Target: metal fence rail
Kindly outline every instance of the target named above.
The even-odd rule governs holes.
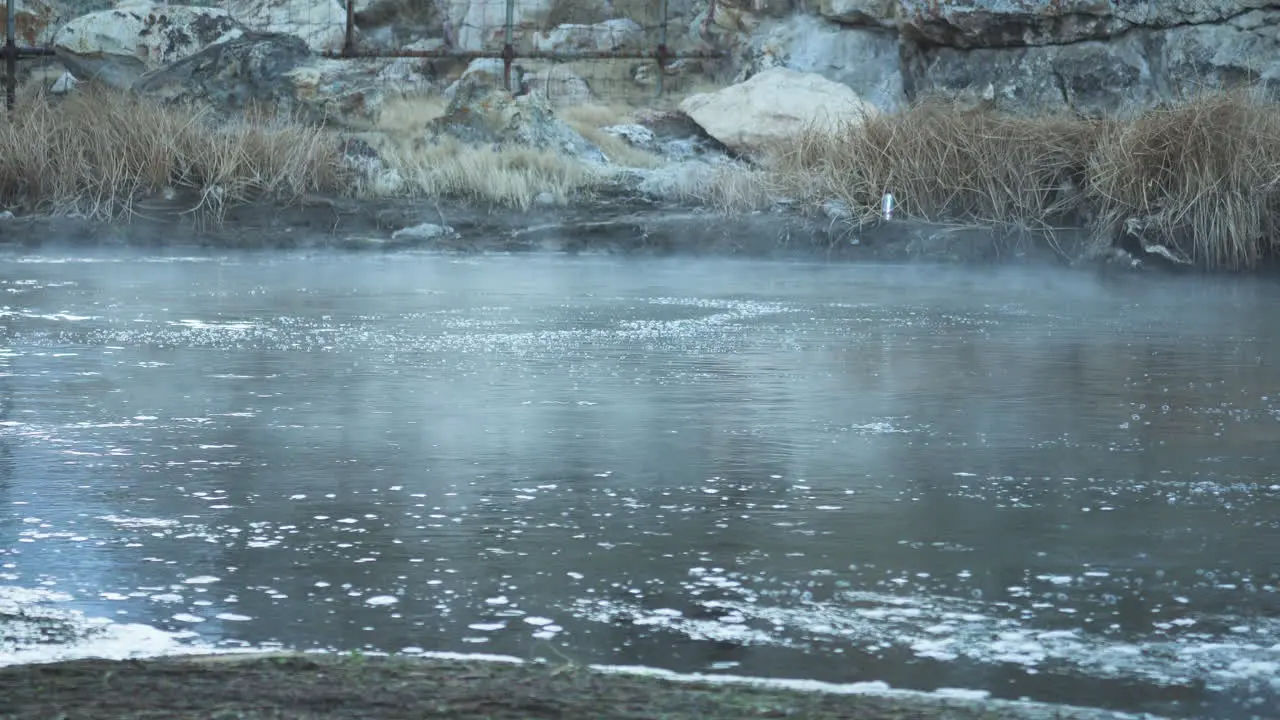
[[[4,81],[5,87],[6,109],[12,111],[16,103],[17,79],[17,61],[24,58],[54,55],[54,50],[50,48],[24,47],[16,45],[16,22],[14,0],[6,0],[6,38],[3,48],[0,52],[5,60],[5,76]]]
[[[526,34],[550,33],[557,29],[553,24],[542,27],[519,22],[517,17],[522,6],[543,5],[537,0],[487,0],[494,5],[501,3],[505,11],[501,26],[490,24],[465,24],[460,28],[451,26],[444,0],[415,0],[420,3],[432,2],[439,13],[444,14],[442,46],[431,49],[389,49],[362,47],[357,38],[356,10],[353,2],[347,1],[345,12],[345,30],[343,47],[322,53],[328,57],[349,59],[356,58],[447,58],[469,60],[481,58],[501,59],[504,65],[503,80],[505,89],[511,91],[511,69],[517,59],[557,61],[615,60],[634,59],[655,61],[658,67],[655,80],[658,94],[662,94],[665,75],[669,64],[678,60],[708,60],[722,58],[725,52],[713,50],[673,51],[669,44],[670,13],[668,0],[654,0],[657,5],[656,21],[647,26],[636,23],[644,38],[636,43],[634,38],[613,37],[608,49],[587,49],[565,50],[544,48],[516,42],[517,27]],[[459,30],[481,37],[481,47],[464,47],[459,41]],[[483,38],[500,28],[503,40],[499,48],[483,42]]]
[[[572,23],[567,21],[591,13],[573,12],[576,0],[472,0],[463,18],[450,18],[448,0],[383,0],[396,3],[389,14],[395,21],[382,24],[393,32],[406,16],[433,17],[438,38],[406,48],[394,42],[371,43],[358,25],[355,0],[318,0],[311,8],[287,18],[288,29],[308,37],[319,56],[342,59],[405,58],[470,60],[484,58],[502,59],[504,88],[512,91],[512,68],[517,60],[538,60],[559,63],[582,61],[643,60],[657,64],[653,79],[657,94],[663,95],[665,79],[673,63],[683,60],[711,60],[723,57],[724,52],[709,49],[674,51],[669,42],[669,0],[629,3],[644,17],[618,18],[606,21]],[[5,0],[6,36],[2,50],[7,109],[15,107],[18,60],[55,55],[54,48],[19,46],[15,0]],[[255,31],[282,31],[279,17],[242,17],[240,23]],[[567,7],[571,10],[557,14],[554,9]]]

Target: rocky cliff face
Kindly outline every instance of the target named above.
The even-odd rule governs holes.
[[[722,80],[744,80],[771,66],[816,73],[848,86],[880,109],[892,110],[919,96],[938,92],[1014,111],[1068,110],[1088,114],[1143,108],[1206,88],[1245,84],[1270,86],[1280,74],[1280,0],[668,0],[667,43],[676,50],[717,47],[728,51],[730,59],[718,66]],[[656,48],[661,4],[658,0],[517,0],[513,15],[517,52]],[[462,51],[501,48],[507,0],[350,0],[355,3],[361,45],[383,49],[447,46]],[[251,31],[284,33],[302,38],[312,50],[334,50],[342,44],[346,0],[216,0],[236,22]],[[141,34],[93,19],[61,26],[56,44],[83,62],[131,56]],[[78,6],[110,0],[19,0],[21,41],[44,45]],[[139,0],[125,0],[108,12],[112,18],[136,6],[172,25],[183,8],[167,10]],[[79,26],[89,27],[102,46],[80,48]],[[649,77],[653,68],[631,68],[632,77],[639,81]],[[125,38],[120,53],[107,46],[118,36]],[[177,43],[192,53],[206,41]]]
[[[1013,111],[1066,110],[1092,114],[1145,107],[1206,88],[1244,84],[1271,85],[1280,73],[1280,3],[1263,0],[823,0],[799,4],[800,15],[764,19],[747,40],[747,66],[762,56],[789,67],[813,71],[849,84],[882,108],[926,92],[965,96]]]

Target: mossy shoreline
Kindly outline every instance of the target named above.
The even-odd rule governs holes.
[[[0,668],[0,720],[187,718],[333,720],[352,717],[379,720],[435,718],[455,720],[529,720],[548,717],[563,720],[742,720],[755,717],[792,717],[864,720],[1097,720],[1139,717],[1095,709],[894,692],[858,693],[805,692],[757,685],[679,681],[664,677],[600,671],[582,667],[449,659],[427,659],[299,654],[238,654],[179,657],[140,661],[84,660]]]

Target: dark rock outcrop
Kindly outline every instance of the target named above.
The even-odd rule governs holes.
[[[135,90],[144,95],[164,102],[179,103],[203,103],[219,109],[243,110],[253,107],[278,109],[287,112],[293,110],[293,84],[287,80],[288,75],[309,61],[311,53],[304,41],[292,35],[247,33],[238,38],[213,45],[198,53],[148,74],[135,85]]]
[[[892,110],[906,100],[933,93],[965,98],[1015,112],[1069,111],[1090,115],[1141,110],[1207,89],[1252,85],[1270,90],[1280,76],[1280,3],[1267,0],[1055,0],[1048,2],[1001,0],[821,0],[814,12],[778,19],[761,15],[749,38],[736,49],[742,79],[774,65],[816,73],[848,85],[882,109]]]
[[[240,113],[250,109],[319,123],[364,126],[376,119],[380,111],[382,97],[377,85],[369,79],[383,66],[354,61],[330,60],[315,58],[305,41],[293,35],[249,32],[240,37],[213,45],[200,52],[148,74],[133,87],[136,92],[162,102],[202,104],[226,115]]]

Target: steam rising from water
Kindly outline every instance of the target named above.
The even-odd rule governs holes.
[[[1114,283],[1080,275],[746,263],[270,255],[215,258],[25,258],[8,262],[0,303],[0,621],[5,629],[4,663],[77,654],[169,653],[188,648],[290,647],[377,651],[464,650],[698,671],[805,677],[1071,700],[1083,692],[1113,707],[1245,718],[1280,695],[1280,629],[1269,615],[1280,581],[1270,550],[1280,538],[1280,483],[1274,439],[1280,420],[1273,288],[1253,285]]]

